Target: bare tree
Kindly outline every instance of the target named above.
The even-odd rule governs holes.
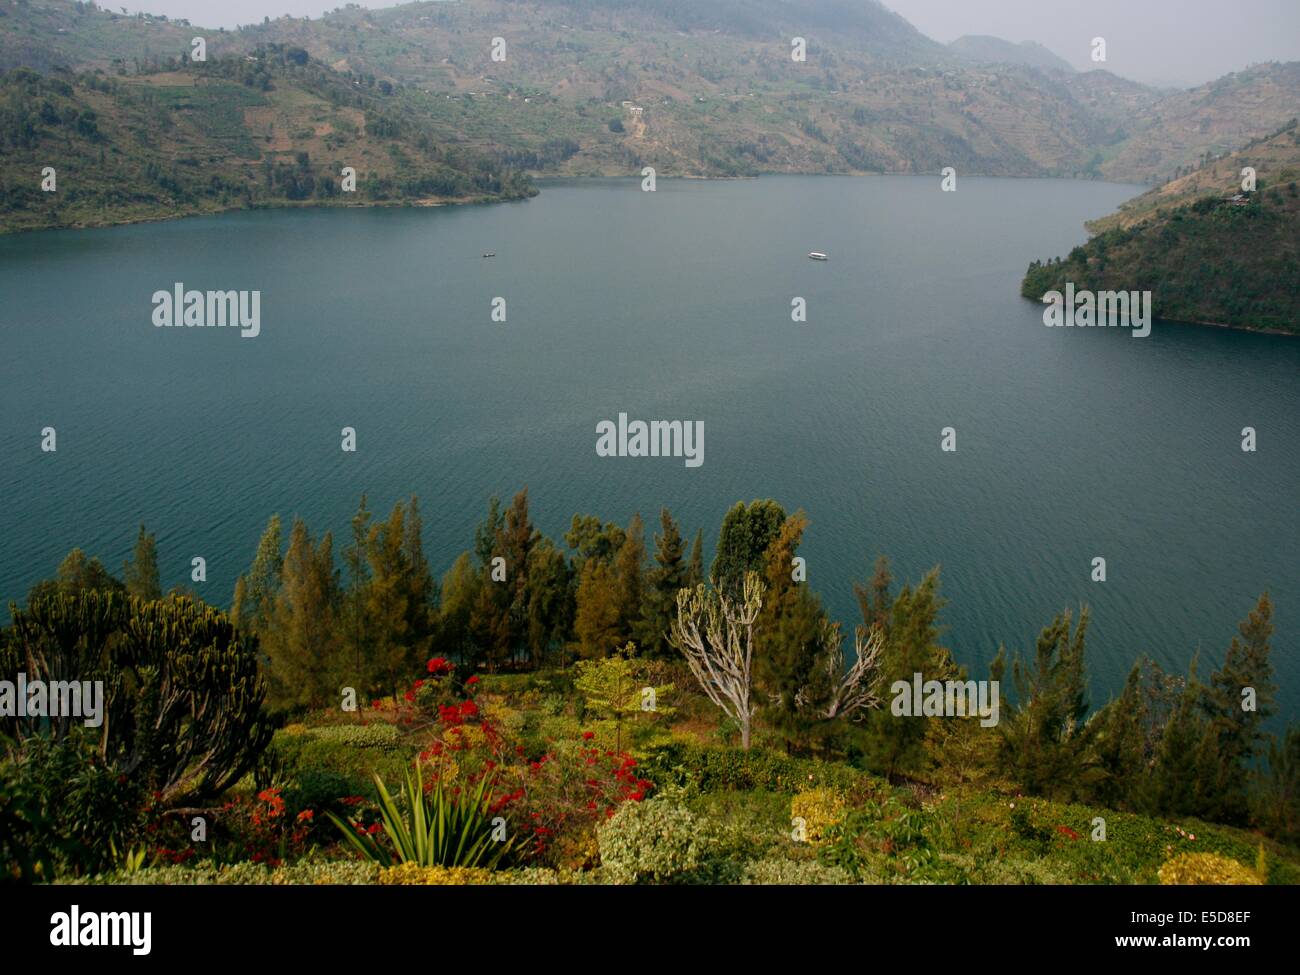
[[[692,589],[680,589],[677,596],[677,618],[673,621],[670,642],[683,652],[693,674],[712,702],[740,726],[743,749],[749,750],[752,722],[758,708],[752,697],[752,673],[755,623],[762,605],[763,584],[756,572],[746,572],[739,602],[702,584]]]
[[[796,694],[796,704],[800,709],[826,720],[844,717],[860,720],[868,709],[877,707],[882,703],[877,690],[884,676],[879,668],[884,645],[883,633],[879,627],[866,628],[859,625],[855,631],[856,661],[846,674],[842,669],[841,635],[839,624],[826,621],[821,636],[821,649],[818,655],[821,681],[814,681]],[[815,686],[830,688],[829,692],[823,699],[814,701],[812,690]]]

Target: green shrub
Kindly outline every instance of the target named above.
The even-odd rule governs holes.
[[[838,867],[824,865],[814,860],[796,860],[776,858],[770,858],[752,862],[746,866],[741,883],[748,885],[845,885],[855,883],[848,872]]]
[[[0,767],[0,843],[6,867],[16,867],[18,877],[51,879],[59,872],[93,873],[108,868],[116,858],[115,851],[125,852],[135,840],[143,823],[144,794],[137,782],[101,761],[96,750],[92,729],[75,728],[59,741],[41,737],[28,739],[18,757]]]
[[[678,740],[647,749],[644,765],[648,776],[661,785],[668,783],[686,784],[690,782],[705,792],[725,789],[778,791],[793,794],[807,788],[830,787],[846,792],[863,790],[885,792],[883,782],[845,764],[793,758],[780,753],[755,749],[748,752],[729,747],[707,746]]]
[[[670,884],[718,882],[727,867],[726,839],[716,827],[692,813],[674,794],[667,794],[639,803],[627,803],[610,819],[596,828],[604,882],[617,884]]]

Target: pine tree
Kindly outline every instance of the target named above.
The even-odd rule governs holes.
[[[1131,792],[1133,808],[1149,815],[1211,817],[1220,803],[1223,766],[1213,725],[1205,716],[1199,703],[1205,691],[1196,678],[1196,668],[1193,664],[1192,674],[1161,735],[1151,766],[1135,784]]]
[[[331,536],[327,533],[315,546],[302,519],[295,519],[281,572],[281,579],[261,643],[268,660],[267,675],[273,701],[282,707],[319,707],[335,697],[346,666],[340,658],[343,648],[339,626],[340,594],[338,575],[334,565]]]
[[[892,579],[888,558],[883,554],[877,557],[870,581],[866,584],[858,582],[854,583],[854,593],[858,602],[863,624],[868,630],[879,627],[887,627],[890,615]]]
[[[939,572],[937,568],[927,573],[914,589],[906,584],[894,599],[891,607],[880,664],[882,686],[891,693],[888,706],[869,714],[864,745],[871,767],[888,777],[919,771],[925,766],[926,718],[894,715],[892,708],[893,685],[900,680],[911,684],[914,673],[921,673],[924,680],[947,680],[955,673],[950,653],[939,642],[938,616],[944,602],[939,593]]]
[[[1011,668],[1017,698],[1009,718],[1004,717],[999,725],[1004,737],[1003,758],[1007,772],[1026,790],[1035,794],[1062,793],[1075,796],[1094,777],[1090,751],[1091,737],[1096,728],[1084,722],[1088,711],[1086,676],[1084,662],[1088,612],[1085,607],[1072,633],[1070,611],[1061,612],[1039,635],[1032,663],[1016,658]]]
[[[528,637],[530,554],[541,536],[530,521],[528,491],[526,486],[515,495],[503,521],[494,554],[504,556],[506,563],[506,582],[496,584],[504,587],[503,602],[507,618],[511,654],[527,645]]]
[[[745,574],[751,571],[763,576],[766,570],[766,552],[787,519],[785,511],[776,501],[770,500],[754,500],[749,505],[739,501],[727,512],[720,529],[718,547],[710,572],[711,581],[733,599],[740,587]]]
[[[633,638],[641,627],[641,612],[644,594],[644,566],[646,558],[644,527],[641,517],[639,513],[633,515],[626,530],[624,543],[615,557],[614,566],[617,591],[619,642],[623,643]]]
[[[687,568],[684,558],[684,542],[679,527],[666,507],[661,510],[661,531],[655,535],[654,568],[647,574],[638,641],[644,652],[658,656],[664,656],[674,653],[670,641],[672,619],[676,614],[677,592],[688,585]]]
[[[1276,689],[1272,679],[1270,639],[1274,628],[1271,622],[1272,606],[1269,594],[1264,592],[1247,619],[1239,624],[1239,636],[1232,639],[1222,668],[1212,675],[1209,687],[1205,688],[1200,702],[1215,733],[1219,758],[1223,764],[1223,789],[1218,817],[1221,821],[1242,822],[1247,816],[1249,779],[1256,757],[1262,753],[1267,737],[1262,729],[1263,722],[1271,715]]]
[[[566,558],[550,539],[542,538],[531,550],[529,558],[527,637],[530,659],[534,666],[540,666],[552,647],[565,645],[574,627],[575,597],[573,574]]]
[[[1285,841],[1293,842],[1300,837],[1300,726],[1290,725],[1281,742],[1270,742],[1266,767],[1257,800],[1257,818],[1275,836]]]
[[[793,561],[808,522],[803,512],[799,510],[786,519],[765,554],[764,596],[756,633],[756,676],[764,697],[764,714],[771,725],[783,733],[788,751],[804,746],[816,721],[799,706],[799,693],[807,694],[813,681],[821,675],[819,664],[827,618],[819,600],[805,584],[793,579]]]
[[[469,552],[463,552],[443,577],[441,583],[441,599],[437,628],[437,646],[444,655],[457,657],[461,664],[472,670],[477,668],[482,661],[480,652],[472,636],[471,617],[478,600],[480,588],[483,584],[481,573],[474,568]]]
[[[587,561],[591,559],[607,562],[611,562],[624,543],[626,536],[624,530],[614,522],[602,524],[599,518],[593,515],[574,515],[570,528],[565,534],[564,539],[567,546],[574,551],[573,564],[576,573],[580,574]]]
[[[59,564],[54,579],[40,581],[30,589],[28,597],[29,605],[38,599],[59,594],[68,595],[79,595],[86,592],[123,593],[125,588],[122,582],[111,576],[98,558],[88,558],[81,548],[74,548]]]
[[[367,550],[371,514],[367,507],[367,496],[363,493],[356,512],[350,522],[351,539],[344,556],[347,573],[347,586],[343,601],[344,628],[346,633],[350,678],[343,682],[349,686],[370,686],[366,663],[370,659],[366,622],[366,609],[370,577]]]
[[[281,517],[277,514],[271,517],[260,539],[249,572],[242,578],[243,586],[237,584],[235,594],[236,601],[231,615],[237,626],[247,632],[259,633],[263,632],[279,583],[282,561]]]
[[[687,570],[686,587],[693,588],[705,582],[703,563],[703,529],[698,529],[693,544],[689,564]]]
[[[577,591],[574,629],[579,656],[590,659],[606,656],[620,646],[621,627],[620,622],[620,594],[617,574],[613,566],[599,559],[591,558],[583,565]]]
[[[146,601],[158,599],[162,596],[157,560],[156,541],[154,536],[146,531],[145,526],[141,523],[131,559],[123,565],[123,578],[128,594]]]
[[[423,664],[431,647],[431,618],[428,594],[433,588],[420,551],[413,549],[407,527],[408,511],[399,501],[387,520],[371,527],[367,541],[370,580],[367,596],[367,629],[371,642],[371,672],[373,682],[396,693],[403,682]]]

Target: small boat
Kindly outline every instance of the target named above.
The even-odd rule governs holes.
[[[819,261],[826,261],[829,259],[826,253],[814,251],[806,255],[811,259]]]
[[[490,253],[483,253],[482,258],[493,258],[496,256],[494,252]]]

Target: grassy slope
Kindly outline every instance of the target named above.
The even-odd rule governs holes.
[[[1128,202],[1115,214],[1089,225],[1097,234],[1063,260],[1032,265],[1022,284],[1022,295],[1036,300],[1049,290],[1062,290],[1068,280],[1079,290],[1152,290],[1153,314],[1166,320],[1208,323],[1300,333],[1300,132],[1293,125],[1239,152],[1223,157]],[[1257,171],[1258,189],[1247,206],[1232,206],[1223,201],[1240,191],[1241,169],[1252,165]]]
[[[333,71],[311,63],[300,65],[265,50],[259,61],[227,60],[128,77],[55,75],[42,77],[21,68],[0,80],[0,139],[7,163],[0,179],[0,230],[109,224],[253,206],[310,203],[359,204],[402,201],[444,202],[515,197],[534,192],[528,182],[477,152],[432,141],[422,120],[402,104],[354,89]],[[338,190],[343,165],[357,170],[357,193],[343,194]],[[46,165],[57,169],[57,192],[41,192],[40,173]]]

